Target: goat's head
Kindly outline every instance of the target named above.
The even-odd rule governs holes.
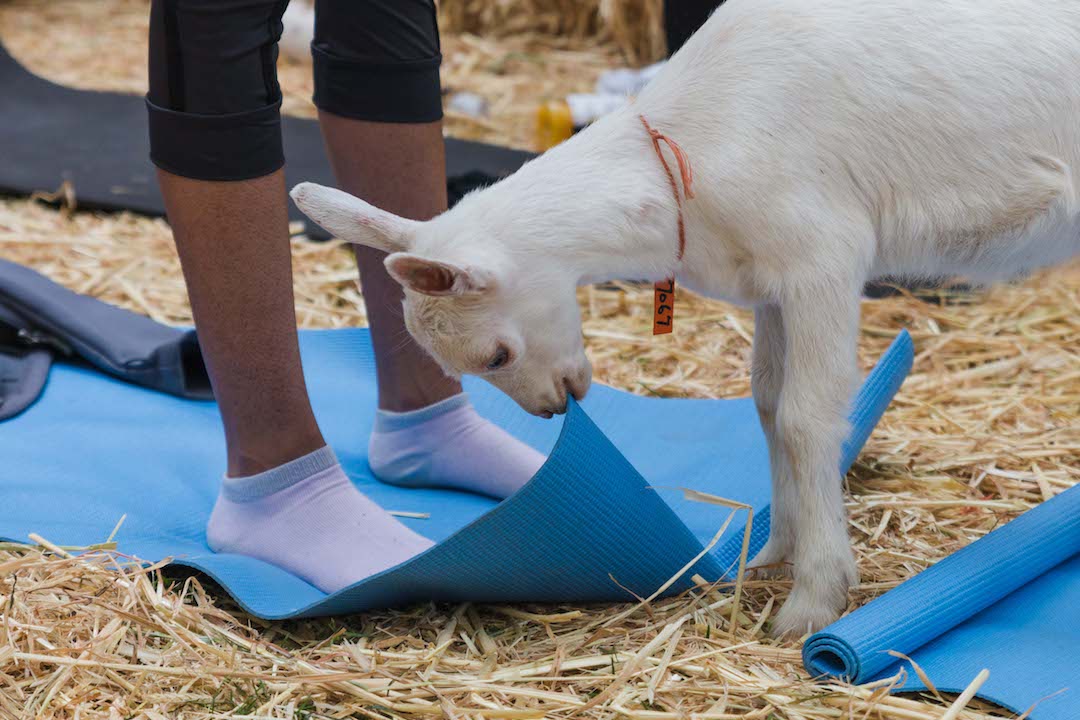
[[[450,376],[478,375],[507,393],[528,412],[547,417],[565,410],[568,394],[581,400],[591,382],[591,368],[583,350],[580,316],[575,295],[576,279],[555,264],[519,257],[486,235],[481,218],[460,206],[427,222],[410,221],[379,209],[342,191],[302,182],[290,194],[303,212],[337,238],[386,252],[385,268],[404,289],[404,317],[407,330]]]

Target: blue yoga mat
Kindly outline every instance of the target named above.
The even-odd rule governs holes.
[[[907,680],[895,691],[914,691],[927,689],[908,663],[888,654],[889,649],[907,655],[920,666],[939,691],[961,692],[983,668],[991,673],[978,695],[1021,714],[1037,703],[1033,720],[1077,720],[1080,716],[1080,485],[1049,500],[812,636],[803,646],[803,662],[812,675],[830,675],[861,683],[895,676],[903,668]]]
[[[757,510],[751,554],[767,539],[769,488],[768,456],[752,400],[647,399],[595,384],[583,405],[572,404],[564,422],[529,417],[505,396],[479,380],[467,385],[479,412],[551,457],[527,486],[502,503],[468,493],[397,488],[375,481],[364,455],[375,403],[374,365],[369,336],[364,329],[302,332],[301,347],[309,390],[322,429],[354,482],[387,510],[430,514],[426,519],[404,518],[403,522],[438,544],[419,556],[329,596],[286,571],[247,556],[211,553],[205,542],[204,527],[216,496],[225,459],[221,425],[214,404],[181,399],[128,385],[80,366],[56,366],[40,402],[0,427],[0,535],[21,542],[34,532],[57,544],[82,546],[104,541],[123,515],[127,516],[116,537],[120,551],[152,562],[168,557],[209,574],[249,612],[268,619],[350,613],[420,601],[626,601],[651,594],[702,551],[727,516],[728,509],[685,499],[679,488],[691,488],[747,503]],[[843,459],[846,471],[908,371],[913,357],[910,337],[901,333],[866,381],[853,408],[853,430]],[[670,591],[685,590],[693,573],[719,580],[737,561],[743,528],[733,526],[712,553],[702,558]]]
[[[984,667],[991,674],[977,695],[1020,713],[1039,703],[1030,717],[1039,720],[1077,720],[1080,716],[1080,486],[1068,490],[1005,525],[812,636],[802,648],[802,660],[811,674],[840,677],[858,683],[893,677],[903,668],[907,679],[896,692],[927,690],[910,665],[887,653],[891,650],[910,656],[939,691],[960,693]]]

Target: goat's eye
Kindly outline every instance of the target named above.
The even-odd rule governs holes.
[[[492,371],[497,370],[503,367],[509,362],[510,356],[509,350],[503,346],[499,346],[496,352],[489,361],[486,366],[487,370]]]

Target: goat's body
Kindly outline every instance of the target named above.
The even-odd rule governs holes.
[[[638,99],[635,108],[682,145],[694,163],[697,199],[687,204],[688,251],[680,277],[699,292],[754,304],[769,301],[773,289],[801,270],[812,273],[833,262],[850,266],[854,257],[867,278],[889,275],[946,276],[961,273],[977,281],[991,281],[1065,259],[1080,251],[1080,7],[1074,0],[936,0],[932,2],[843,0],[730,0],[669,63]]]
[[[589,382],[573,284],[605,279],[660,279],[676,273],[681,283],[703,294],[755,306],[753,394],[769,445],[773,492],[771,536],[755,565],[793,565],[796,584],[774,623],[774,632],[799,634],[830,623],[847,604],[847,588],[857,579],[837,473],[851,392],[855,384],[860,294],[865,282],[879,276],[964,276],[984,283],[1064,260],[1080,250],[1080,1],[1066,0],[728,0],[628,108],[606,117],[489,189],[472,194],[439,218],[416,227],[330,192],[301,189],[296,201],[330,227],[393,254],[386,263],[404,279],[409,330],[450,370],[481,373],[535,414],[551,414]],[[685,202],[686,256],[677,258],[676,199],[637,114],[681,146],[693,165],[695,198]],[[483,360],[498,348],[509,349],[516,362],[485,374]]]

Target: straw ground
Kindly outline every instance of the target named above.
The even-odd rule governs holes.
[[[810,682],[801,668],[797,643],[776,643],[764,633],[790,586],[777,582],[747,581],[732,625],[733,598],[726,590],[703,587],[682,597],[640,605],[631,598],[623,605],[420,606],[335,619],[267,623],[246,615],[204,579],[140,566],[108,545],[77,559],[45,538],[26,539],[32,546],[0,545],[0,716],[18,718],[400,717],[501,718],[537,717],[665,718],[986,718],[992,710],[978,702],[950,710],[950,696],[889,697],[882,689]],[[864,303],[860,355],[865,369],[903,326],[912,332],[917,350],[915,368],[847,478],[847,501],[862,580],[850,603],[859,606],[1036,504],[1080,481],[1080,264],[972,295],[942,293],[926,300],[905,295]],[[448,26],[474,30],[510,17],[521,32],[509,37],[446,35],[446,85],[485,94],[493,109],[485,119],[450,118],[450,133],[527,147],[531,110],[539,100],[588,87],[598,71],[629,58],[651,59],[652,26],[617,38],[598,10],[620,8],[645,20],[656,17],[654,5],[631,0],[574,5],[588,19],[574,37],[557,39],[528,28],[571,30],[538,17],[537,2],[444,2]],[[123,214],[103,215],[37,201],[0,199],[0,256],[28,264],[70,287],[170,323],[191,320],[167,227],[162,221]],[[633,392],[679,397],[747,396],[752,317],[745,310],[692,297],[680,302],[679,330],[661,340],[650,336],[651,292],[617,284],[580,291],[589,350],[599,380]],[[34,71],[69,84],[142,91],[146,3],[141,0],[10,0],[0,5],[0,36]],[[338,243],[314,244],[294,239],[298,321],[305,327],[356,326],[365,322],[350,257]],[[287,60],[282,68],[292,112],[309,113],[304,62]],[[78,187],[65,196],[77,204]]]

